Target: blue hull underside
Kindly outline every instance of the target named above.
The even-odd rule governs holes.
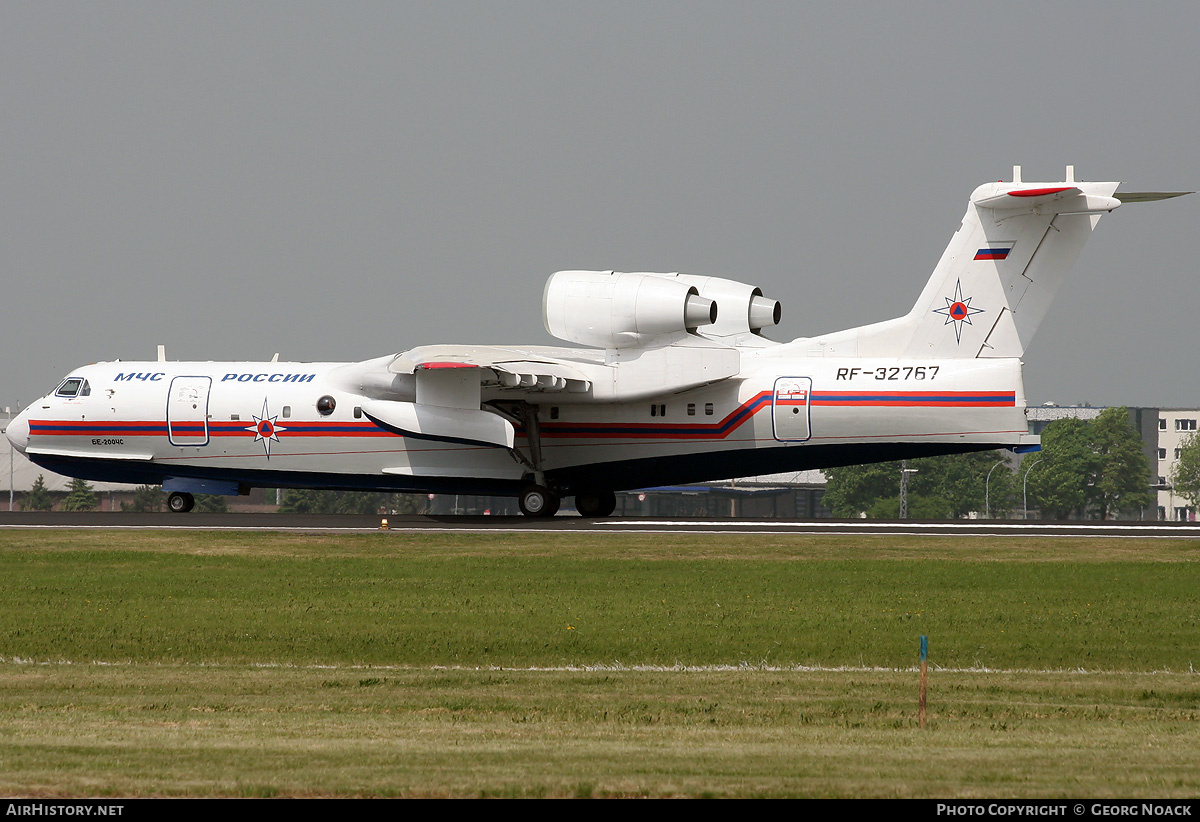
[[[599,489],[616,491],[723,480],[728,478],[770,474],[1009,448],[1002,444],[892,443],[789,447],[701,453],[608,462],[546,471],[546,482],[564,495]],[[516,496],[533,481],[529,475],[520,480],[422,477],[269,470],[234,470],[193,466],[166,466],[158,463],[29,455],[31,460],[48,471],[93,481],[158,486],[171,479],[192,478],[248,488],[256,487],[399,492],[478,494]]]

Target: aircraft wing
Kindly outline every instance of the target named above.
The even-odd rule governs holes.
[[[575,358],[573,362],[562,357],[557,349],[522,348],[518,347],[437,345],[419,347],[398,355],[388,367],[392,373],[417,375],[418,385],[425,381],[428,372],[472,368],[479,369],[479,384],[481,388],[522,392],[555,392],[586,393],[593,385],[585,369],[603,365],[603,352],[597,352],[596,362],[581,362],[579,350],[561,351]]]

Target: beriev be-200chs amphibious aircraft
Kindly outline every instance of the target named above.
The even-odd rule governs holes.
[[[972,192],[965,215],[912,310],[897,319],[779,344],[759,334],[780,321],[780,304],[751,285],[720,278],[682,274],[561,271],[550,277],[543,292],[543,322],[552,336],[582,347],[433,345],[356,363],[228,362],[103,362],[75,369],[49,394],[23,411],[7,428],[9,439],[34,462],[53,472],[94,480],[163,485],[171,511],[190,511],[195,493],[238,494],[257,486],[514,495],[526,515],[552,516],[563,497],[573,495],[580,514],[602,517],[614,511],[616,490],[989,449],[1038,447],[1027,430],[1020,358],[1100,216],[1124,203],[1164,199],[1177,193],[1118,194],[1116,182],[1076,182],[1070,166],[1064,182],[1023,182],[1017,166],[1013,182],[986,183]]]

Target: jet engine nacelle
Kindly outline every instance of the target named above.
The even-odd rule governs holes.
[[[686,274],[669,274],[658,276],[673,277],[684,283],[695,286],[702,297],[714,300],[718,304],[719,313],[717,322],[704,329],[705,336],[731,336],[758,332],[764,328],[778,324],[781,318],[781,304],[776,300],[764,297],[759,287],[727,279]]]
[[[586,271],[560,271],[547,280],[543,298],[543,319],[547,331],[557,338],[578,344],[614,349],[667,343],[684,337],[702,326],[712,325],[718,318],[717,304],[711,299],[701,296],[696,286],[673,277],[654,274]]]

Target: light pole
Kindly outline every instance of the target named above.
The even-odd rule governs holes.
[[[1008,461],[1006,459],[1002,459],[992,466],[987,475],[985,482],[985,519],[990,519],[990,477],[995,468]]]
[[[1045,457],[1040,457],[1033,462],[1025,472],[1023,483],[1023,519],[1027,520],[1028,516],[1027,493],[1027,487],[1028,475],[1036,465],[1045,459]]]
[[[911,469],[907,468],[907,460],[901,460],[901,467],[900,494],[900,502],[899,519],[907,519],[907,493],[908,479],[910,474],[917,473],[919,469]]]

